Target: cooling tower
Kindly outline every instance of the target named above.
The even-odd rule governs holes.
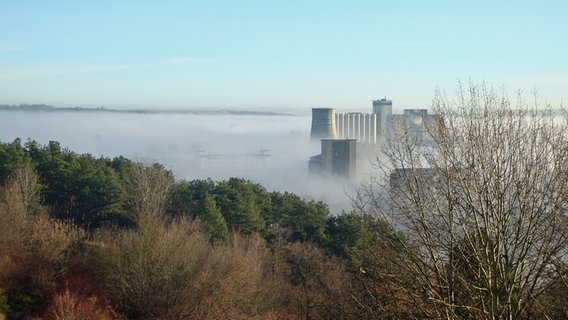
[[[337,138],[337,133],[335,119],[335,108],[312,108],[312,121],[310,139],[313,140],[329,139],[333,139]]]

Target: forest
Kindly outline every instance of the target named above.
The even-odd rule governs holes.
[[[268,192],[263,186],[237,177],[226,180],[176,180],[171,171],[156,163],[138,163],[122,157],[110,158],[74,153],[53,140],[44,146],[32,140],[0,143],[0,319],[436,319],[566,319],[568,315],[568,217],[568,147],[566,121],[559,121],[551,110],[515,106],[489,88],[471,86],[455,102],[440,94],[434,100],[438,122],[427,130],[434,144],[424,144],[400,123],[376,163],[376,170],[389,179],[372,181],[353,196],[353,211],[332,214],[325,203],[308,200],[287,192]]]
[[[260,185],[238,178],[221,181],[204,180],[176,181],[171,172],[159,164],[140,164],[119,156],[112,159],[71,152],[54,141],[42,146],[33,140],[0,143],[0,272],[0,311],[7,316],[29,318],[62,319],[235,319],[244,318],[279,319],[375,317],[411,315],[420,316],[404,292],[384,279],[411,282],[391,273],[398,268],[380,240],[393,232],[370,215],[353,212],[332,215],[325,203],[306,200],[288,192],[269,192]]]

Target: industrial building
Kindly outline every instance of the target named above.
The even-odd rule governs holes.
[[[429,132],[428,133],[428,128],[434,128],[438,119],[437,115],[428,114],[428,109],[404,109],[403,112],[403,121],[409,133],[413,134],[424,142],[429,142],[432,138]]]
[[[312,119],[310,139],[316,141],[323,139],[333,139],[337,137],[336,120],[335,112],[335,108],[312,108]]]
[[[356,178],[356,140],[352,139],[321,139],[321,154],[311,157],[309,161],[309,171],[310,175],[333,176],[343,178],[349,181],[354,181]]]
[[[348,138],[357,139],[359,143],[373,144],[377,144],[378,123],[376,114],[350,113],[336,114],[337,132],[337,138],[350,139]]]
[[[432,141],[427,129],[430,124],[434,124],[437,116],[429,114],[427,109],[404,109],[402,114],[392,114],[392,101],[385,98],[372,101],[372,113],[351,112],[347,113],[336,113],[335,108],[313,108],[310,140],[315,141],[321,141],[321,154],[311,157],[309,161],[309,174],[322,174],[332,176],[341,176],[353,182],[356,177],[356,171],[357,153],[356,144],[360,144],[363,155],[358,155],[361,159],[376,153],[374,146],[381,146],[399,127],[407,133],[413,135],[424,144]]]
[[[351,113],[335,113],[336,132],[335,136],[339,139],[356,139],[359,144],[383,144],[392,133],[395,127],[403,127],[410,133],[424,140],[431,139],[427,132],[427,124],[434,124],[435,115],[428,114],[428,109],[404,109],[402,115],[392,113],[392,101],[385,98],[378,100],[373,100],[373,113],[349,112]]]
[[[392,130],[392,100],[383,99],[373,100],[373,113],[364,113],[356,112],[336,114],[337,132],[337,137],[341,139],[356,139],[359,143],[366,144],[376,144],[384,142],[386,138]]]
[[[378,100],[373,100],[373,114],[377,114],[377,135],[380,142],[384,142],[388,134],[393,131],[391,129],[392,121],[391,123],[392,115],[392,100],[387,100],[385,96],[385,98]]]

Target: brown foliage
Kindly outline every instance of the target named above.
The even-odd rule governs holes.
[[[97,238],[93,257],[103,273],[105,286],[118,309],[130,318],[139,319],[210,319],[229,318],[234,319],[258,317],[272,308],[268,293],[269,280],[265,275],[264,261],[267,260],[263,242],[255,236],[245,238],[235,234],[229,243],[225,244],[212,245],[196,223],[185,219],[181,219],[165,225],[158,221],[150,224],[148,220],[137,230],[101,233]]]
[[[212,247],[206,260],[206,264],[200,273],[195,284],[196,292],[196,300],[200,302],[195,314],[195,319],[213,319],[228,318],[232,319],[253,318],[264,318],[264,314],[277,304],[274,295],[274,285],[269,277],[267,268],[268,254],[264,243],[259,236],[255,235],[247,237],[234,233],[230,239],[229,243]]]
[[[32,209],[38,207],[35,191],[31,190],[37,188],[37,175],[20,168],[14,175],[8,179],[9,183],[3,190],[3,200],[0,204],[0,287],[4,292],[8,304],[13,312],[20,310],[39,311],[51,297],[57,286],[57,281],[65,272],[65,268],[70,250],[78,244],[83,235],[82,231],[71,224],[55,220]]]
[[[276,277],[280,279],[281,290],[283,294],[284,307],[303,318],[312,319],[346,318],[351,316],[354,310],[351,297],[349,296],[350,286],[349,276],[340,260],[335,257],[326,256],[323,250],[315,244],[294,242],[287,244],[281,248],[282,252],[276,252],[275,257],[281,256],[282,262],[275,269]]]
[[[28,226],[23,235],[19,235],[6,245],[0,246],[0,288],[4,289],[8,298],[8,303],[19,308],[30,308],[38,312],[56,290],[58,281],[65,272],[67,255],[70,249],[77,243],[79,234],[75,228],[69,225],[43,216],[29,218],[33,221],[25,221]],[[22,299],[28,301],[23,303]]]
[[[423,290],[412,274],[402,257],[403,253],[383,244],[376,244],[356,256],[361,262],[360,267],[353,273],[351,293],[358,318],[365,319],[426,319],[432,316],[435,305],[429,301]]]
[[[528,312],[527,318],[544,319],[568,319],[568,306],[567,302],[568,292],[568,269],[566,263],[559,263],[559,266],[555,266],[557,277],[548,280],[548,282],[544,291],[533,303]]]
[[[63,293],[55,295],[55,296],[47,313],[47,319],[60,320],[104,320],[119,319],[119,316],[107,305],[103,302],[102,304],[96,296],[83,297],[72,294],[68,289]]]

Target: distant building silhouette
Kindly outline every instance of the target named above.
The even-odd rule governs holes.
[[[312,119],[310,139],[315,141],[323,139],[333,139],[337,137],[336,120],[335,112],[335,108],[312,108]]]
[[[376,144],[377,142],[377,134],[378,130],[377,125],[377,114],[353,113],[336,114],[337,124],[337,137],[343,139],[357,139],[359,143]]]
[[[321,140],[321,154],[309,158],[309,171],[311,175],[337,176],[353,181],[357,179],[357,144],[361,144],[360,153],[360,158],[373,155],[377,152],[375,147],[384,144],[389,137],[399,130],[415,137],[419,143],[429,143],[433,141],[427,128],[432,128],[436,121],[437,117],[428,113],[428,109],[405,109],[402,114],[392,114],[392,107],[393,103],[385,97],[372,101],[372,113],[351,112],[347,113],[336,113],[334,108],[312,108],[311,140]]]
[[[357,139],[358,143],[369,144],[373,144],[382,143],[391,132],[392,116],[392,100],[383,99],[373,100],[373,113],[364,113],[356,112],[336,114],[337,132],[337,137],[341,139]]]
[[[377,114],[377,135],[382,143],[383,143],[387,136],[391,131],[390,128],[392,116],[392,101],[386,99],[386,97],[382,99],[373,100],[373,114]]]
[[[356,140],[352,139],[321,139],[321,154],[311,157],[309,161],[309,171],[310,175],[335,176],[343,178],[353,182],[356,178]]]
[[[337,131],[336,137],[340,139],[356,139],[358,143],[365,144],[377,144],[384,143],[389,136],[392,135],[394,127],[406,126],[408,132],[415,135],[423,140],[429,140],[431,138],[427,131],[428,124],[433,125],[437,116],[429,114],[427,109],[404,109],[403,114],[392,114],[392,101],[382,97],[382,99],[373,100],[372,104],[373,108],[373,113],[350,112],[351,113],[339,113],[335,114]]]

